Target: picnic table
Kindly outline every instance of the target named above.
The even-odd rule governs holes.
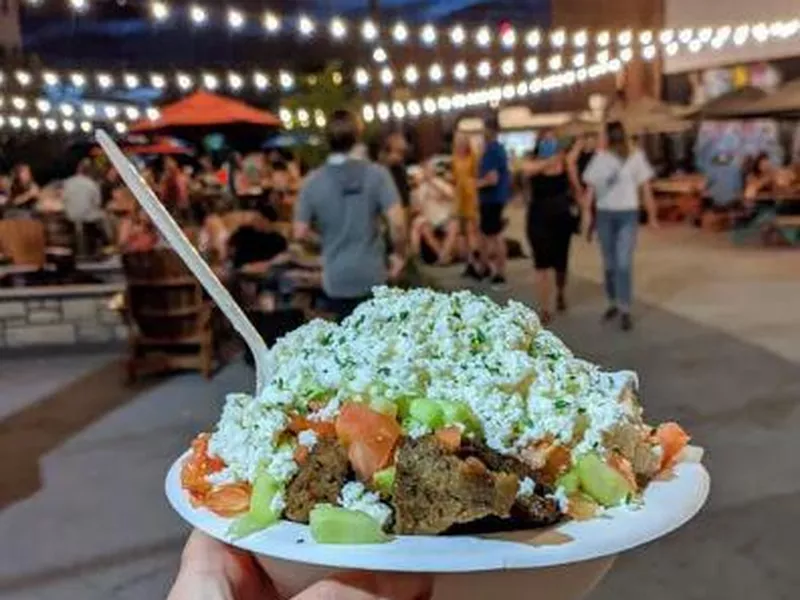
[[[789,245],[800,246],[800,214],[781,214],[781,209],[788,205],[796,205],[800,208],[800,188],[795,187],[782,190],[761,193],[751,200],[755,205],[755,214],[748,223],[733,230],[731,234],[733,243],[737,245],[741,245],[752,239],[757,238],[764,240],[771,234]]]
[[[677,175],[671,177],[654,180],[651,184],[651,188],[655,197],[660,219],[666,222],[673,222],[694,221],[700,217],[702,210],[702,202],[706,187],[706,177],[695,175]]]

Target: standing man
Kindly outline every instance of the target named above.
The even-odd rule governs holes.
[[[374,286],[381,285],[399,275],[405,263],[405,251],[407,244],[405,216],[398,192],[390,174],[385,168],[367,161],[352,157],[352,151],[358,142],[359,130],[357,120],[349,111],[339,110],[334,113],[329,122],[327,134],[330,153],[325,164],[309,175],[300,193],[295,213],[294,234],[299,241],[310,236],[312,225],[321,237],[323,265],[323,288],[331,303],[331,308],[339,320],[349,315],[361,302],[369,297]],[[381,216],[388,221],[394,254],[388,259],[391,267],[387,268],[386,251],[381,233]]]
[[[106,216],[102,208],[102,193],[100,187],[90,175],[92,171],[92,162],[88,159],[84,159],[79,163],[74,175],[65,181],[62,193],[65,214],[70,221],[75,224],[78,235],[78,242],[82,250],[81,254],[96,255],[109,240],[107,228]]]
[[[482,262],[485,276],[490,277],[491,284],[502,285],[506,282],[505,273],[507,250],[502,234],[504,229],[503,211],[511,195],[511,184],[507,152],[498,139],[499,125],[497,118],[493,117],[486,120],[484,128],[485,132],[486,146],[480,164],[477,184],[479,192],[481,230],[482,236]]]

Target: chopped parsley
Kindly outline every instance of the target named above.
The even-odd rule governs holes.
[[[404,321],[407,320],[410,314],[409,311],[402,311],[399,316],[400,320]]]
[[[331,332],[327,332],[322,338],[320,342],[323,346],[328,346],[330,345],[332,341],[332,337],[333,337]]]
[[[570,403],[563,399],[559,399],[555,401],[554,405],[557,410],[563,410],[569,407]]]

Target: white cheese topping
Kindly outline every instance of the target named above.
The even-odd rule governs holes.
[[[377,287],[372,300],[363,304],[340,325],[316,320],[284,336],[269,352],[270,376],[259,398],[238,394],[229,396],[216,432],[212,436],[209,449],[224,460],[235,477],[251,481],[261,465],[286,482],[296,470],[291,447],[276,447],[288,421],[287,413],[296,410],[312,420],[334,421],[342,405],[357,396],[365,402],[395,403],[416,397],[467,404],[476,417],[488,447],[507,455],[519,454],[530,445],[547,439],[574,444],[576,454],[603,449],[604,433],[623,422],[641,423],[641,410],[635,400],[636,376],[630,372],[610,374],[585,361],[576,358],[557,336],[542,329],[535,312],[515,301],[503,306],[468,292],[445,294],[425,289],[406,291]],[[418,424],[407,433],[418,436],[429,432]],[[311,436],[303,436],[297,443],[308,445]]]
[[[382,527],[385,527],[392,514],[392,509],[387,505],[380,501],[380,496],[376,493],[368,491],[362,483],[358,482],[349,482],[342,488],[339,499],[339,505],[350,510],[357,510],[365,513],[380,523]]]
[[[301,432],[298,436],[298,443],[303,446],[304,446],[310,450],[314,448],[318,441],[318,436],[314,431],[309,429]]]
[[[529,498],[535,494],[536,484],[531,478],[527,477],[520,482],[517,497],[519,499]]]

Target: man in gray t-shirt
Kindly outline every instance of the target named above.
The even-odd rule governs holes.
[[[321,238],[323,261],[323,289],[332,302],[333,311],[342,319],[370,294],[372,287],[384,284],[399,272],[403,264],[406,244],[405,217],[397,189],[389,172],[381,166],[352,157],[350,153],[358,140],[358,125],[354,117],[346,111],[338,111],[332,116],[328,130],[328,141],[331,151],[326,164],[311,173],[304,184],[295,211],[295,238],[300,239],[308,237],[312,228],[318,232]],[[390,260],[391,268],[386,267],[386,251],[381,234],[380,220],[383,215],[387,218],[395,253]]]

